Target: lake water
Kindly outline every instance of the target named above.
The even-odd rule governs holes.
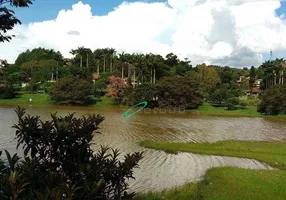
[[[196,115],[189,112],[173,114],[147,113],[142,113],[126,119],[122,118],[124,109],[104,108],[106,109],[75,107],[43,106],[44,107],[26,106],[28,114],[35,115],[39,115],[44,119],[50,119],[50,112],[58,112],[59,115],[76,112],[78,116],[90,114],[99,114],[105,117],[104,121],[100,126],[102,134],[94,136],[95,148],[99,148],[100,145],[106,145],[110,147],[120,149],[122,153],[130,153],[136,151],[144,151],[144,159],[140,161],[140,168],[135,170],[135,180],[130,181],[131,190],[144,192],[151,190],[160,190],[181,185],[187,182],[195,182],[201,180],[205,173],[209,168],[223,166],[235,166],[244,168],[259,169],[272,169],[268,166],[255,160],[217,156],[199,155],[188,153],[180,153],[177,155],[167,154],[161,151],[157,151],[143,148],[138,145],[138,142],[145,140],[160,141],[185,142],[212,142],[233,139],[247,140],[278,141],[286,139],[286,123],[282,121],[259,118],[239,118],[211,117]],[[14,107],[0,107],[0,148],[15,152],[16,141],[13,141],[16,132],[10,127],[17,122],[17,117],[14,111]]]

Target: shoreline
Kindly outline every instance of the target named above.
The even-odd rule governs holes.
[[[267,119],[280,120],[285,121],[286,119],[286,115],[281,115],[275,116],[269,115],[265,115],[258,113],[255,109],[255,107],[251,106],[244,109],[230,110],[226,110],[226,108],[222,107],[217,108],[212,106],[208,104],[201,105],[198,109],[186,110],[186,113],[189,114],[200,116],[226,117],[235,118],[245,117],[248,118],[260,118]],[[86,105],[66,105],[54,104],[49,101],[44,102],[46,103],[36,102],[23,102],[17,101],[7,102],[10,100],[6,100],[0,99],[0,107],[6,107],[27,106],[32,106],[45,107],[49,106],[58,107],[84,108],[106,108],[110,109],[114,108],[116,109],[120,108],[123,109],[127,109],[130,107],[123,105],[116,105],[112,104],[112,99],[104,98],[103,97],[101,101],[94,104]]]
[[[175,199],[186,200],[209,199],[252,199],[256,200],[265,199],[284,199],[286,195],[285,181],[286,179],[286,141],[276,142],[243,141],[233,140],[211,143],[179,143],[157,142],[146,141],[140,142],[140,146],[151,149],[164,151],[169,153],[187,152],[204,155],[215,155],[254,159],[274,167],[275,170],[258,170],[246,169],[235,167],[217,167],[209,169],[205,174],[202,181],[195,183],[187,183],[181,186],[176,187],[157,192],[138,193],[136,200],[170,200]]]

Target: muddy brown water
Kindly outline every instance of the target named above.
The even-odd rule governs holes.
[[[180,153],[177,155],[167,154],[161,151],[146,149],[138,145],[138,142],[145,140],[160,141],[185,142],[213,142],[223,140],[235,139],[244,140],[279,141],[286,139],[286,123],[283,121],[272,120],[260,118],[241,118],[213,117],[194,115],[188,112],[184,113],[142,113],[126,119],[122,118],[122,114],[126,110],[117,108],[102,108],[70,107],[48,106],[36,107],[38,106],[26,106],[27,112],[32,115],[39,115],[44,119],[50,119],[50,112],[58,112],[59,115],[76,112],[78,116],[90,114],[100,114],[105,117],[104,122],[100,125],[102,134],[94,136],[94,141],[97,149],[100,145],[106,145],[110,147],[120,149],[122,153],[130,153],[136,151],[144,151],[144,159],[140,161],[140,168],[135,170],[135,176],[136,180],[129,181],[130,185],[132,191],[142,192],[166,189],[172,187],[181,185],[187,182],[195,182],[201,180],[205,173],[209,168],[223,166],[233,166],[254,169],[272,169],[268,165],[254,160],[219,156],[200,155],[188,153]],[[14,111],[14,107],[0,107],[0,149],[6,149],[12,152],[15,152],[16,143],[13,139],[15,135],[15,131],[10,127],[17,122],[17,117]],[[21,154],[20,149],[17,153]]]

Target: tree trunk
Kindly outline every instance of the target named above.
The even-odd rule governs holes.
[[[89,65],[88,61],[89,63],[88,57],[88,53],[87,55],[86,66],[88,69],[88,63]]]
[[[135,87],[136,75],[136,68],[134,68],[134,76],[133,83],[134,81],[133,87]]]
[[[151,83],[153,83],[153,78],[152,67],[151,69],[150,82]]]
[[[99,76],[99,65],[97,65],[97,73]]]
[[[51,79],[53,82],[53,75],[54,77],[53,72],[53,66],[52,68],[52,75]]]
[[[128,63],[128,79],[130,76],[130,65]]]
[[[82,56],[80,54],[80,66],[82,69]]]
[[[105,55],[104,58],[104,67],[103,71],[105,72],[106,63],[105,62]]]
[[[122,73],[121,71],[122,75],[122,79],[124,79],[124,67],[122,65]]]
[[[112,66],[113,68],[112,63],[112,59],[111,57],[110,64],[110,72],[112,72]]]
[[[58,65],[57,67],[56,76],[56,80],[58,80]]]
[[[156,69],[154,67],[154,75],[153,82],[155,85],[156,81]]]

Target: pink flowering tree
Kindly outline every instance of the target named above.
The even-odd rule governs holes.
[[[117,104],[120,104],[124,96],[124,91],[130,87],[128,83],[125,82],[125,81],[118,77],[114,76],[110,76],[109,79],[110,84],[106,86],[109,91],[105,96],[105,97],[114,98]]]

